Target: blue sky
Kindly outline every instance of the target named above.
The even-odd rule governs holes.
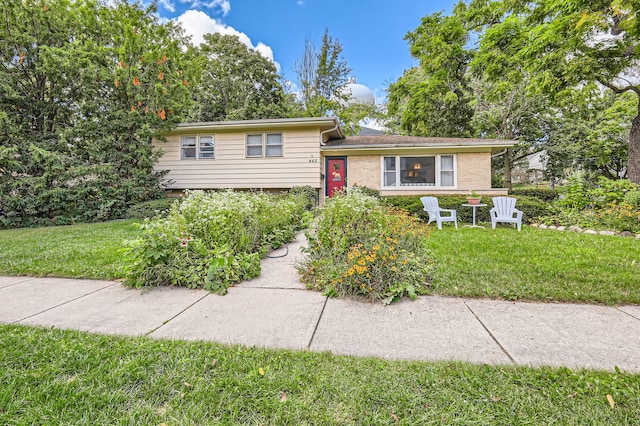
[[[408,46],[404,38],[407,32],[415,29],[424,15],[440,11],[450,12],[454,4],[452,0],[437,1],[431,0],[369,0],[365,1],[333,0],[158,0],[159,15],[163,18],[175,20],[181,23],[197,43],[203,33],[218,32],[239,35],[242,41],[259,51],[277,64],[284,77],[296,83],[294,65],[304,52],[305,39],[309,38],[319,46],[325,29],[343,44],[343,54],[359,83],[368,86],[380,100],[385,96],[385,87],[400,77],[404,70],[416,64],[409,54]]]

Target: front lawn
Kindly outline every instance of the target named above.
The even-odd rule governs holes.
[[[452,362],[410,362],[337,356],[326,353],[259,349],[202,342],[188,342],[94,335],[80,332],[6,325],[0,327],[0,425],[49,424],[85,424],[206,425],[211,424],[264,425],[459,424],[577,424],[632,425],[640,418],[640,375],[559,368],[495,367]]]
[[[523,226],[521,233],[508,226],[500,226],[495,230],[463,227],[457,230],[447,226],[442,230],[432,229],[429,242],[436,264],[431,291],[436,294],[470,297],[486,297],[516,300],[557,301],[615,304],[620,303],[640,304],[640,240],[626,237],[591,235],[539,229]]]
[[[110,279],[121,278],[123,273],[120,251],[125,240],[135,237],[137,230],[132,220],[74,225],[0,230],[0,274],[11,275],[53,276],[79,278]]]
[[[507,226],[499,226],[497,230],[460,227],[457,231],[446,224],[443,230],[432,229],[427,241],[436,265],[429,293],[465,297],[487,297],[508,299],[597,303],[640,303],[640,241],[632,238],[579,234],[532,228],[524,225],[521,233]],[[132,220],[103,223],[0,231],[0,274],[111,279],[121,278],[123,269],[121,249],[125,240],[135,238],[139,233]]]

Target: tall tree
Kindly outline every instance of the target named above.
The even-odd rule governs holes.
[[[637,0],[605,0],[601,1],[579,0],[569,2],[562,0],[502,0],[472,0],[467,7],[463,4],[459,5],[459,10],[463,10],[479,32],[479,63],[491,68],[497,63],[489,52],[508,51],[509,63],[517,64],[533,76],[527,89],[543,93],[556,100],[568,91],[577,91],[587,82],[598,82],[616,94],[629,93],[640,98],[640,82],[634,76],[637,72],[640,56],[640,21],[637,16],[640,4]],[[628,175],[630,180],[640,184],[640,109],[631,121],[628,154]],[[494,69],[504,69],[505,64]]]
[[[188,101],[186,60],[181,52],[184,45],[179,29],[171,24],[160,24],[154,9],[119,0],[108,7],[94,0],[26,0],[21,2],[3,1],[0,24],[0,158],[12,158],[4,167],[10,177],[0,190],[0,206],[6,220],[17,223],[30,217],[46,218],[63,217],[74,220],[107,218],[120,215],[127,204],[148,198],[159,190],[159,176],[152,171],[154,155],[150,143],[152,137],[175,125]]]
[[[261,54],[242,43],[236,35],[206,34],[204,43],[200,44],[199,51],[202,61],[200,78],[194,89],[194,107],[189,118],[194,121],[214,121],[271,118],[280,118],[287,115],[285,95],[275,65]]]
[[[481,78],[473,78],[470,85],[473,91],[473,101],[474,115],[471,123],[476,136],[484,138],[494,138],[518,140],[517,144],[512,148],[507,148],[503,155],[494,157],[495,169],[503,169],[503,186],[512,189],[511,170],[516,163],[526,158],[530,154],[544,149],[544,144],[548,129],[548,104],[543,96],[531,94],[526,91],[527,77],[520,74],[519,79],[511,80],[505,77],[502,81],[496,82]]]
[[[356,133],[359,127],[359,121],[371,113],[373,107],[351,102],[351,94],[346,88],[351,70],[342,54],[342,44],[328,34],[326,29],[319,49],[308,38],[305,42],[305,50],[301,59],[295,63],[300,93],[299,99],[302,104],[302,115],[310,117],[316,117],[332,115],[338,118],[348,133]]]
[[[407,34],[405,38],[409,43],[411,55],[419,61],[419,66],[407,70],[402,77],[388,87],[388,111],[391,127],[403,133],[424,136],[455,137],[471,136],[471,123],[473,110],[470,104],[471,97],[468,85],[469,78],[467,72],[471,54],[467,46],[469,35],[462,20],[455,16],[444,16],[439,13],[423,17],[420,26],[415,30]]]
[[[637,98],[628,94],[618,96],[609,91],[605,92],[593,82],[578,91],[567,92],[560,106],[555,109],[555,119],[550,122],[546,155],[550,166],[547,174],[552,178],[564,176],[565,171],[573,172],[577,169],[585,171],[588,178],[594,182],[599,175],[611,179],[626,178],[626,163],[630,122],[637,109]]]
[[[309,37],[305,41],[305,46],[303,55],[295,64],[295,69],[298,81],[299,99],[305,109],[308,109],[312,103],[315,96],[315,88],[317,80],[316,78],[318,70],[318,56],[317,47]]]

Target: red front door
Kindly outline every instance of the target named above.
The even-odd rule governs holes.
[[[336,191],[342,190],[346,184],[346,157],[328,157],[326,164],[326,195],[330,197],[334,196]]]

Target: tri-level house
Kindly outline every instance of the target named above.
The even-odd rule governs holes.
[[[388,135],[345,136],[336,118],[325,117],[190,123],[181,124],[165,136],[165,141],[153,140],[154,147],[164,152],[155,169],[168,171],[166,177],[169,189],[176,191],[188,189],[260,189],[272,191],[286,190],[296,186],[310,186],[317,189],[322,199],[329,197],[338,189],[354,186],[364,186],[379,190],[382,195],[467,194],[470,189],[485,195],[506,195],[506,188],[491,188],[491,156],[515,145],[515,141],[507,140],[464,138],[441,138]]]

